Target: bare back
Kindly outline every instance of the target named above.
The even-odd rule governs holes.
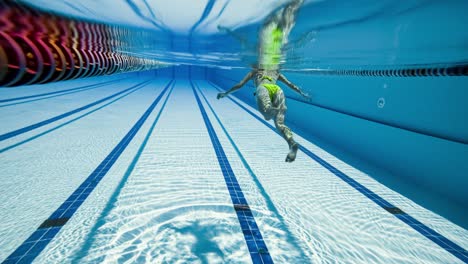
[[[278,70],[271,70],[257,69],[252,71],[254,71],[254,73],[253,80],[256,87],[257,87],[263,83],[270,83],[275,84],[278,79],[279,75],[280,74]]]

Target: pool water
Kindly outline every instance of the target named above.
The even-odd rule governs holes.
[[[256,37],[264,19],[290,1],[175,1],[163,6],[161,1],[21,1],[26,4],[74,18],[155,32],[153,36],[129,39],[123,53],[158,62],[155,69],[0,89],[0,262],[9,263],[468,263],[467,198],[466,159],[468,155],[465,113],[468,50],[466,45],[467,35],[462,29],[464,1],[379,1],[358,1],[351,3],[331,1],[305,1],[298,14],[281,59],[283,73],[313,97],[308,102],[284,86],[288,107],[286,120],[300,146],[296,160],[292,163],[284,162],[289,147],[277,132],[273,120],[266,121],[257,109],[251,83],[238,92],[218,101],[217,94],[228,89],[242,78],[258,58]],[[218,24],[233,30],[233,35],[219,29]]]

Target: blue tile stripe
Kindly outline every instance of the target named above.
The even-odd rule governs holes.
[[[117,82],[122,80],[124,79],[119,79],[117,80],[113,80],[105,82],[91,84],[73,88],[57,91],[39,94],[27,96],[5,99],[0,99],[0,103],[10,102],[15,101],[40,97],[57,94],[62,93],[79,90],[89,88],[93,88],[102,86]]]
[[[69,116],[79,112],[85,110],[98,104],[109,100],[132,89],[136,89],[141,86],[146,85],[150,80],[141,83],[106,97],[91,103],[65,113],[42,121],[19,129],[0,135],[0,142],[19,135],[41,127]]]
[[[308,259],[308,258],[301,249],[296,237],[293,236],[291,232],[286,225],[284,219],[272,201],[269,195],[262,185],[260,181],[244,157],[234,141],[226,129],[216,113],[202,91],[201,90],[198,85],[196,85],[199,92],[202,96],[206,104],[217,121],[224,133],[235,150],[244,166],[247,170],[255,183],[260,192],[261,195],[264,196],[268,209],[271,212],[276,215],[277,219],[280,221],[281,225],[277,227],[283,230],[286,234],[286,238],[289,243],[294,246],[301,255],[302,260]],[[307,263],[311,262],[310,258]]]
[[[80,89],[75,91],[66,92],[54,95],[39,97],[41,98],[36,98],[28,100],[26,100],[18,102],[14,102],[1,105],[0,104],[0,108],[9,107],[9,106],[13,106],[35,102],[49,99],[77,93],[80,93],[86,91],[95,89],[100,88],[107,85],[111,85],[109,84],[96,84],[98,85],[92,87]]]
[[[164,89],[134,125],[110,153],[87,178],[65,201],[58,209],[33,232],[33,234],[22,243],[3,263],[30,263],[36,258],[78,209],[103,178],[132,140],[169,88],[174,81],[168,83]]]
[[[214,129],[195,89],[192,81],[190,81],[195,97],[201,112],[212,143],[231,198],[237,216],[246,242],[252,259],[253,263],[273,263],[272,259],[250,208],[232,169]]]
[[[174,89],[174,85],[173,85],[165,99],[160,109],[158,114],[154,120],[143,141],[138,150],[124,174],[115,191],[111,196],[106,206],[103,210],[96,222],[89,232],[85,241],[79,252],[75,255],[76,257],[76,263],[80,263],[83,261],[80,259],[88,255],[89,251],[94,244],[95,240],[95,236],[98,232],[101,227],[106,224],[106,219],[110,213],[117,205],[118,199],[121,194],[123,189],[129,178],[132,174],[136,166],[139,161],[142,154],[145,149],[149,139],[153,136],[153,132]]]
[[[141,86],[121,95],[104,104],[100,106],[71,119],[67,121],[57,125],[56,126],[34,135],[30,137],[15,143],[4,148],[0,149],[0,154],[4,153],[4,152],[15,148],[41,137],[61,128],[88,116],[114,103],[136,92],[140,89],[144,88],[144,86]]]
[[[417,231],[422,235],[429,239],[465,263],[468,263],[468,251],[458,245],[437,232],[429,227],[425,225],[406,213],[402,212],[393,215]],[[388,208],[397,208],[397,207],[356,181],[327,162],[303,146],[302,145],[298,148],[312,159],[320,164],[336,176],[361,193],[375,203],[387,211],[388,211]],[[275,128],[270,124],[242,105],[230,96],[228,96],[229,99],[252,116],[279,135]],[[210,82],[213,87],[219,91],[224,92],[224,91],[211,82]]]

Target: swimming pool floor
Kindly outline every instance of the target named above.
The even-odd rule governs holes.
[[[142,262],[165,263],[468,263],[468,231],[423,208],[299,136],[294,136],[302,146],[294,163],[286,163],[287,145],[275,131],[273,123],[264,121],[256,110],[234,97],[217,100],[216,95],[221,88],[206,80],[169,79],[145,77],[130,74],[0,90],[0,188],[0,261],[7,263],[138,263]]]

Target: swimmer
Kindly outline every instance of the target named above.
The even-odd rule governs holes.
[[[287,142],[289,146],[289,152],[286,157],[285,162],[294,162],[299,147],[298,143],[294,141],[292,132],[284,123],[286,109],[285,96],[282,90],[276,83],[278,81],[284,82],[287,86],[307,99],[309,99],[309,95],[303,92],[300,88],[289,81],[279,70],[282,48],[287,41],[287,37],[294,24],[296,12],[304,0],[295,0],[269,17],[261,29],[259,37],[258,66],[254,67],[242,80],[227,91],[217,95],[217,99],[223,98],[229,94],[238,90],[250,80],[253,79],[256,88],[255,95],[258,108],[266,120],[274,119],[275,125],[279,133]]]
[[[258,108],[266,120],[274,119],[275,125],[279,133],[287,142],[289,146],[289,152],[286,158],[285,162],[292,162],[295,160],[297,151],[299,146],[297,142],[294,141],[292,131],[284,123],[285,117],[285,113],[287,109],[285,102],[285,97],[283,91],[275,82],[278,80],[284,83],[293,90],[308,99],[309,95],[305,93],[295,85],[288,80],[284,75],[275,70],[272,71],[260,69],[252,69],[240,82],[224,93],[220,93],[217,95],[217,99],[223,98],[229,94],[238,90],[252,78],[257,88],[255,94]]]

